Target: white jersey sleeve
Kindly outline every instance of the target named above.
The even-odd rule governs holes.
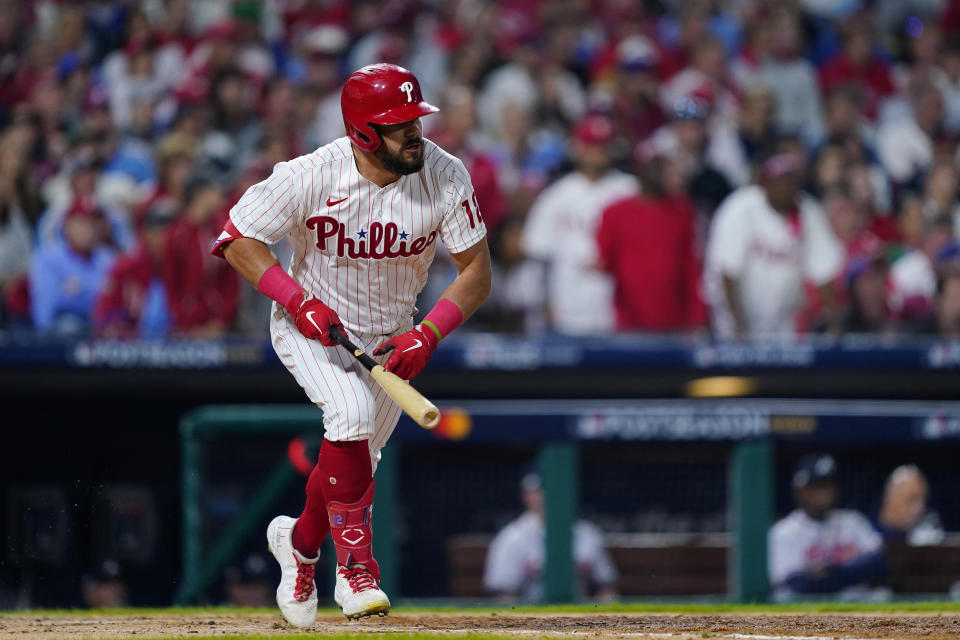
[[[447,175],[449,182],[445,199],[445,214],[442,219],[439,230],[441,240],[448,251],[452,254],[461,253],[481,241],[486,235],[486,230],[469,173],[459,159],[454,158]]]
[[[805,569],[804,553],[806,547],[797,540],[803,536],[798,518],[794,513],[778,522],[772,527],[768,535],[768,568],[770,584],[775,588],[781,585],[786,578],[792,574]]]
[[[230,219],[240,235],[259,240],[269,245],[275,244],[290,232],[299,221],[302,215],[302,199],[303,189],[302,180],[287,161],[276,164],[269,178],[248,188],[230,212]]]
[[[806,199],[803,205],[803,225],[804,231],[803,254],[803,265],[804,275],[812,282],[817,285],[822,285],[836,278],[842,268],[843,258],[843,250],[839,240],[834,233],[821,206],[811,199]]]
[[[516,526],[512,523],[500,531],[493,539],[488,548],[483,579],[484,586],[487,591],[495,593],[517,593],[521,591],[525,582],[524,565],[524,549],[526,542],[517,535]]]
[[[602,533],[598,527],[586,521],[580,521],[575,525],[574,534],[574,555],[576,564],[586,570],[594,583],[603,586],[613,585],[617,578],[617,571],[605,547]]]
[[[749,208],[755,201],[751,193],[742,190],[734,193],[723,202],[715,214],[708,241],[707,255],[710,266],[722,275],[735,278],[742,274],[746,264],[751,236]]]

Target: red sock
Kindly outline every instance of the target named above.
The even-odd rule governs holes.
[[[367,441],[333,442],[324,439],[321,445],[317,463],[310,475],[306,487],[306,501],[304,509],[292,532],[293,547],[308,559],[316,556],[323,541],[330,532],[330,527],[326,503],[332,501],[351,503],[361,498],[372,480],[372,468]]]
[[[324,475],[320,466],[320,457],[308,479],[306,486],[306,500],[304,508],[294,527],[292,534],[292,543],[295,549],[307,558],[316,557],[321,545],[329,532],[329,522],[327,514],[326,503],[321,490],[322,480]]]

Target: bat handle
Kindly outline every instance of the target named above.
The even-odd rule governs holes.
[[[330,326],[328,331],[333,340],[342,346],[351,350],[355,348],[354,346],[347,337],[344,331],[338,326]]]
[[[342,328],[338,326],[331,326],[328,331],[333,340],[346,349],[369,371],[378,364],[372,358],[350,340]]]

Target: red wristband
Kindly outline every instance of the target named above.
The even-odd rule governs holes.
[[[441,299],[422,321],[421,324],[426,326],[437,334],[438,341],[449,334],[463,323],[463,314],[460,308],[454,303],[447,299]]]
[[[300,305],[306,296],[305,290],[289,275],[283,269],[278,263],[265,270],[258,283],[256,290],[279,303],[286,308],[291,317],[295,318]]]

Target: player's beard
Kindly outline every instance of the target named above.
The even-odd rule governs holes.
[[[392,153],[387,149],[387,145],[383,143],[374,151],[374,155],[386,170],[396,175],[406,175],[418,172],[423,167],[424,161],[424,146],[422,137],[414,140],[407,140],[401,148],[396,153]],[[408,161],[404,159],[404,154],[408,146],[413,144],[418,144],[419,148],[412,160]]]

